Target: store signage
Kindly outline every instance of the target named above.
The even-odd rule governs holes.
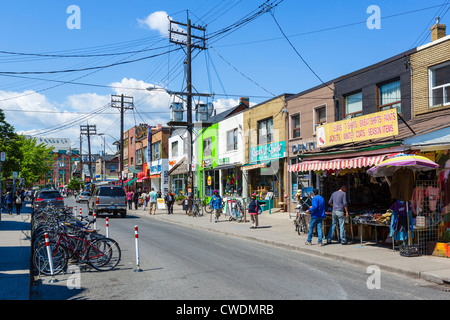
[[[208,159],[206,159],[202,160],[202,168],[208,168],[212,166],[212,159],[210,158]]]
[[[396,109],[390,109],[384,111],[331,123],[316,128],[317,140],[317,146],[322,147],[348,143],[383,138],[398,135],[398,117]]]
[[[226,158],[219,158],[218,160],[219,164],[223,164],[228,163],[230,162],[230,158],[228,157],[224,157]]]
[[[254,147],[250,149],[250,162],[264,161],[267,160],[282,158],[285,156],[285,144],[284,140],[279,142],[275,142],[270,144]]]
[[[292,152],[294,154],[301,153],[305,153],[313,150],[316,149],[316,141],[310,141],[308,142],[304,142],[300,144],[294,145],[291,146]]]

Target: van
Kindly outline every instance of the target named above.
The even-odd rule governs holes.
[[[126,217],[127,207],[127,203],[126,194],[123,188],[118,186],[97,186],[94,190],[88,201],[88,211],[91,216],[95,212],[97,216],[101,213],[111,213],[115,216],[120,213],[121,217],[124,218]]]

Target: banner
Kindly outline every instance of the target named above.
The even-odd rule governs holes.
[[[316,130],[317,138],[317,145],[320,147],[328,147],[328,146],[375,139],[383,138],[398,135],[398,117],[396,109],[390,109],[384,111],[331,123],[322,126],[318,126]]]

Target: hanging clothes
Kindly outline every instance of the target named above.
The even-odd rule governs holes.
[[[407,240],[409,235],[409,231],[413,231],[413,223],[411,205],[408,201],[397,200],[390,208],[392,210],[391,223],[390,236],[395,238],[393,239],[403,241]],[[411,237],[413,237],[413,232],[411,232]],[[409,220],[409,225],[407,224]]]
[[[422,211],[423,213],[424,200],[425,202],[426,189],[422,186],[416,186],[418,187],[414,188],[412,197],[411,202],[412,208],[411,208],[414,214],[415,215],[419,215]]]
[[[412,169],[400,168],[395,172],[393,177],[391,181],[390,190],[392,198],[405,201],[410,201],[414,187],[414,175]]]

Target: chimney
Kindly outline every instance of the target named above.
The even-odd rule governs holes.
[[[239,103],[242,104],[244,104],[248,109],[249,105],[249,98],[247,97],[242,97],[239,99]]]
[[[434,25],[430,28],[431,34],[431,40],[432,42],[437,40],[441,38],[446,36],[446,25],[442,24],[439,23],[440,18],[438,16],[436,19],[436,24]]]

